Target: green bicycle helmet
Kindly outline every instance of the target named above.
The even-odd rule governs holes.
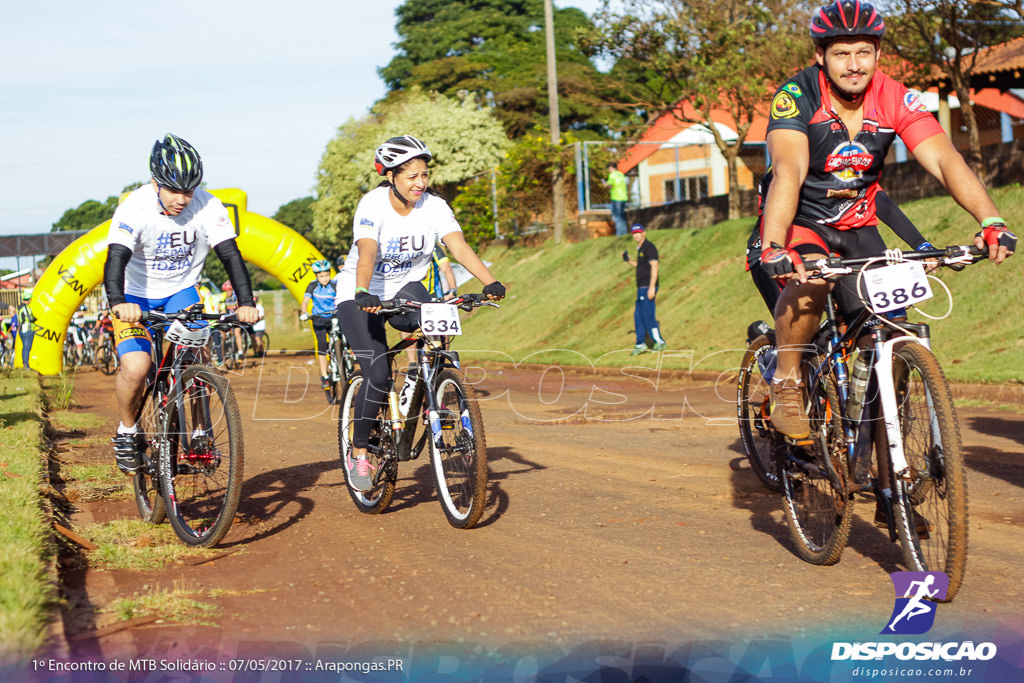
[[[187,141],[169,133],[161,140],[155,141],[150,158],[150,169],[152,176],[160,187],[180,192],[189,192],[199,186],[203,177],[203,167],[199,154]]]

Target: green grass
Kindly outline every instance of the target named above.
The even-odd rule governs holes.
[[[217,622],[210,620],[219,612],[217,607],[194,598],[202,595],[202,591],[197,588],[190,587],[186,582],[177,580],[171,590],[162,590],[158,587],[151,589],[144,593],[137,593],[129,597],[119,598],[104,608],[104,612],[115,614],[119,620],[123,621],[146,616],[154,616],[177,623],[216,626]]]
[[[72,431],[77,430],[86,430],[106,425],[108,421],[96,414],[74,410],[60,409],[62,410],[51,410],[48,415],[49,420],[52,426],[60,430]]]
[[[169,524],[153,525],[138,519],[119,519],[113,521],[95,524],[82,530],[83,535],[100,547],[89,555],[90,566],[103,569],[124,569],[147,570],[159,569],[171,563],[188,558],[217,555],[223,550],[195,548],[182,544]]]
[[[121,500],[133,497],[134,493],[129,479],[119,472],[111,462],[104,464],[76,464],[63,466],[60,475],[65,484],[65,496],[73,503],[78,503],[97,500]]]
[[[466,317],[465,334],[455,345],[470,359],[615,367],[629,365],[654,366],[660,361],[656,354],[629,357],[633,342],[634,270],[621,260],[622,250],[636,251],[630,237],[602,237],[575,244],[545,244],[542,248],[493,246],[482,255],[493,263],[491,271],[510,288],[500,311],[482,309]],[[724,370],[736,367],[740,363],[747,325],[753,320],[771,318],[744,268],[744,247],[755,219],[746,218],[699,229],[657,230],[647,235],[659,250],[662,277],[656,308],[662,332],[669,344],[661,366],[669,369]],[[944,268],[939,277],[952,290],[954,306],[951,316],[932,323],[933,347],[949,379],[976,382],[1024,382],[1024,328],[1019,319],[1024,303],[1024,256],[1022,252],[1000,266],[984,262],[957,273]],[[906,204],[903,209],[932,243],[940,246],[969,243],[978,226],[949,198],[935,198]],[[1024,209],[1024,188],[1013,186],[991,192],[1004,217],[1020,215]],[[937,285],[936,298],[922,305],[925,312],[940,313],[948,308],[949,300]],[[911,320],[926,321],[920,314],[911,313]]]
[[[49,566],[54,554],[51,531],[45,510],[45,501],[41,495],[45,464],[39,380],[34,373],[17,370],[0,372],[0,550],[0,662],[21,659],[36,651],[44,644],[47,623],[56,598],[54,577],[50,573]]]

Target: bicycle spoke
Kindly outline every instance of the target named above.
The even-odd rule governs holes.
[[[207,546],[217,544],[226,533],[232,521],[240,493],[242,464],[241,422],[236,402],[226,379],[201,366],[194,366],[185,371],[176,389],[177,394],[170,398],[164,436],[168,441],[170,455],[163,482],[167,490],[172,524],[181,539],[190,545]]]

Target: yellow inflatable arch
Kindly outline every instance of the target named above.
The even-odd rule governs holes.
[[[106,221],[76,240],[61,252],[42,275],[34,288],[30,306],[36,319],[35,335],[30,354],[30,367],[45,375],[59,374],[62,369],[65,334],[73,314],[94,287],[101,285],[107,248],[107,237],[110,221]],[[272,219],[247,211],[247,196],[241,189],[211,190],[226,206],[239,235],[237,242],[243,258],[273,275],[282,282],[297,300],[301,301],[306,288],[316,278],[310,267],[313,262],[324,258],[323,254],[299,233]],[[15,361],[21,364],[20,338]]]

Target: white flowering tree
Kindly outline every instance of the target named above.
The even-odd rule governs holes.
[[[408,134],[423,140],[432,152],[431,185],[451,201],[461,183],[495,168],[500,162],[508,143],[504,130],[488,110],[479,108],[470,97],[459,100],[436,94],[426,94],[414,88],[393,101],[380,104],[375,112],[366,118],[350,120],[340,127],[338,135],[328,143],[318,170],[317,197],[314,207],[313,239],[326,254],[338,254],[351,239],[353,214],[360,198],[382,180],[372,166],[376,147],[388,138]]]

